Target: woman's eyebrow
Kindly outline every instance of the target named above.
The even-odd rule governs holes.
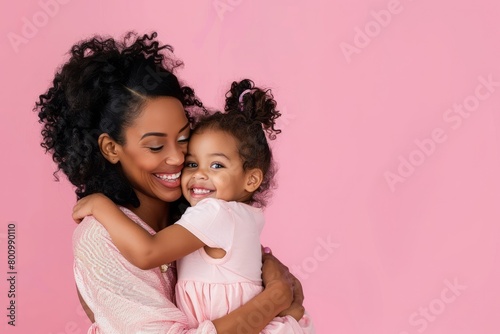
[[[156,132],[150,132],[145,134],[140,138],[141,140],[144,139],[145,137],[152,136],[164,137],[168,136],[164,133]]]
[[[167,134],[158,132],[150,132],[145,134],[139,139],[141,140],[145,138],[146,137],[150,136],[167,137]],[[181,128],[178,133],[180,133],[186,129],[190,124],[189,121],[186,125]]]

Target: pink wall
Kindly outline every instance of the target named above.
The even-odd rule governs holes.
[[[78,305],[72,274],[71,234],[75,227],[70,217],[74,196],[68,181],[53,182],[54,165],[39,146],[39,126],[32,108],[36,97],[46,89],[57,66],[61,64],[71,44],[96,32],[119,36],[130,28],[141,33],[157,30],[162,41],[170,43],[186,64],[180,76],[193,85],[206,104],[221,107],[223,94],[231,80],[249,76],[273,89],[284,116],[275,152],[281,168],[279,176],[280,186],[267,213],[268,222],[262,239],[302,279],[306,294],[306,306],[315,320],[319,333],[370,334],[461,333],[499,334],[498,313],[500,302],[499,236],[500,160],[500,47],[499,3],[492,0],[429,1],[393,0],[266,1],[262,0],[168,1],[27,0],[4,4],[0,15],[2,99],[0,142],[4,145],[0,194],[0,285],[1,333],[84,334],[89,324]],[[17,327],[7,326],[7,222],[15,222],[17,229]]]

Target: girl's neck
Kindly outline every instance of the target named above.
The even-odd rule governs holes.
[[[157,199],[153,199],[149,197],[141,196],[138,193],[138,197],[140,202],[140,207],[136,208],[129,206],[128,208],[155,231],[157,232],[169,225],[168,224],[168,215],[170,204]]]

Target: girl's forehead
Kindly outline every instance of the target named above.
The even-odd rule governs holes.
[[[206,129],[199,132],[196,132],[191,135],[188,151],[200,151],[200,153],[208,153],[217,151],[234,153],[238,151],[237,146],[237,142],[235,138],[230,134],[224,131],[220,130],[211,130]]]

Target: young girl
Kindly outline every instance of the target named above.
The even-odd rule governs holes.
[[[276,103],[270,92],[255,87],[250,79],[232,83],[231,89],[226,95],[225,113],[219,112],[201,119],[192,131],[181,180],[181,185],[184,196],[191,205],[178,222],[152,235],[130,220],[113,202],[103,195],[97,194],[86,196],[75,205],[74,216],[77,220],[87,215],[93,215],[108,231],[115,245],[126,259],[141,269],[150,269],[158,266],[164,271],[172,262],[177,261],[178,281],[176,287],[177,306],[185,313],[191,326],[195,327],[202,321],[218,318],[241,306],[262,291],[260,234],[264,224],[262,209],[266,203],[266,196],[271,186],[275,172],[271,151],[266,138],[274,139],[280,130],[275,129],[275,120],[281,115],[276,109]],[[299,320],[288,316],[276,319],[266,327],[265,333],[314,333],[313,326],[306,316]],[[159,181],[166,184],[178,182],[178,178],[170,179],[161,174],[154,174]],[[163,147],[153,145],[148,149],[159,152]],[[253,320],[242,320],[242,331],[246,323]]]

